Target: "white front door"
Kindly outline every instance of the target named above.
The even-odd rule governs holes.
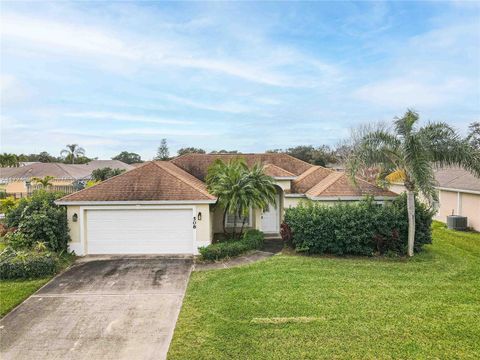
[[[279,221],[280,205],[279,196],[277,193],[276,200],[276,205],[269,205],[268,209],[262,213],[261,230],[265,233],[273,233],[278,234],[280,229],[279,230],[280,220]]]

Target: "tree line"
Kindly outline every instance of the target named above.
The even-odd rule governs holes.
[[[352,139],[344,141],[333,147],[326,145],[315,146],[311,145],[301,145],[284,149],[273,149],[265,151],[268,153],[285,153],[294,157],[315,165],[326,166],[330,164],[345,164],[353,150]],[[45,151],[35,154],[20,154],[6,153],[0,154],[0,167],[15,167],[19,166],[21,162],[41,162],[45,163],[54,162],[60,162],[68,164],[84,164],[99,158],[97,157],[93,158],[86,156],[86,150],[77,144],[69,144],[60,152],[60,156],[54,156]],[[466,140],[475,148],[480,150],[480,121],[470,123]],[[118,160],[128,164],[140,163],[144,161],[139,154],[133,152],[123,151],[110,159],[114,160]],[[157,150],[154,160],[169,160],[176,156],[171,156],[167,140],[163,138]],[[176,157],[191,153],[206,154],[207,151],[201,148],[191,147],[183,147],[177,151]],[[238,154],[242,154],[239,151],[222,149],[209,152],[211,154],[223,153]],[[364,177],[368,178],[368,174],[364,174]],[[351,136],[354,138],[355,134]]]

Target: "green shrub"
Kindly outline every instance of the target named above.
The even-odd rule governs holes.
[[[212,244],[205,247],[200,247],[199,251],[203,260],[214,261],[230,257],[237,256],[247,251],[262,248],[264,241],[264,234],[257,230],[247,230],[240,240],[229,240],[215,244]]]
[[[17,230],[6,234],[4,238],[8,246],[15,250],[25,249],[29,249],[32,248],[34,243],[31,239],[27,239],[27,237],[21,232]]]
[[[66,208],[55,205],[54,201],[62,195],[61,193],[54,193],[43,191],[36,191],[31,198],[25,198],[20,200],[17,206],[6,213],[6,225],[9,227],[16,227],[32,245],[37,242],[45,242],[47,246],[50,250],[58,252],[66,250],[69,239],[69,235]]]
[[[297,251],[312,254],[321,254],[326,253],[340,255],[368,255],[390,253],[405,254],[407,246],[408,230],[408,223],[406,201],[406,196],[402,195],[393,201],[382,206],[369,199],[356,203],[337,204],[329,206],[319,203],[309,203],[293,208],[286,209],[285,221],[292,233],[292,243]],[[430,227],[433,213],[424,205],[416,202],[416,228],[415,251],[420,251],[423,245],[431,242],[431,232]]]
[[[55,253],[46,251],[44,252],[40,252],[29,250],[19,250],[17,251],[9,247],[0,254],[0,279],[21,279],[36,278],[48,276],[55,274],[59,268],[59,258]]]

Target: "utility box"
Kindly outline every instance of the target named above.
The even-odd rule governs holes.
[[[467,217],[458,215],[449,215],[451,216],[447,216],[447,225],[448,229],[458,230],[465,231],[467,228]]]

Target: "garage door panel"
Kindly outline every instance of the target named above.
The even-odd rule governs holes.
[[[89,254],[145,254],[188,253],[192,253],[193,247],[192,210],[188,209],[158,209],[130,209],[128,210],[87,210],[87,249]]]

